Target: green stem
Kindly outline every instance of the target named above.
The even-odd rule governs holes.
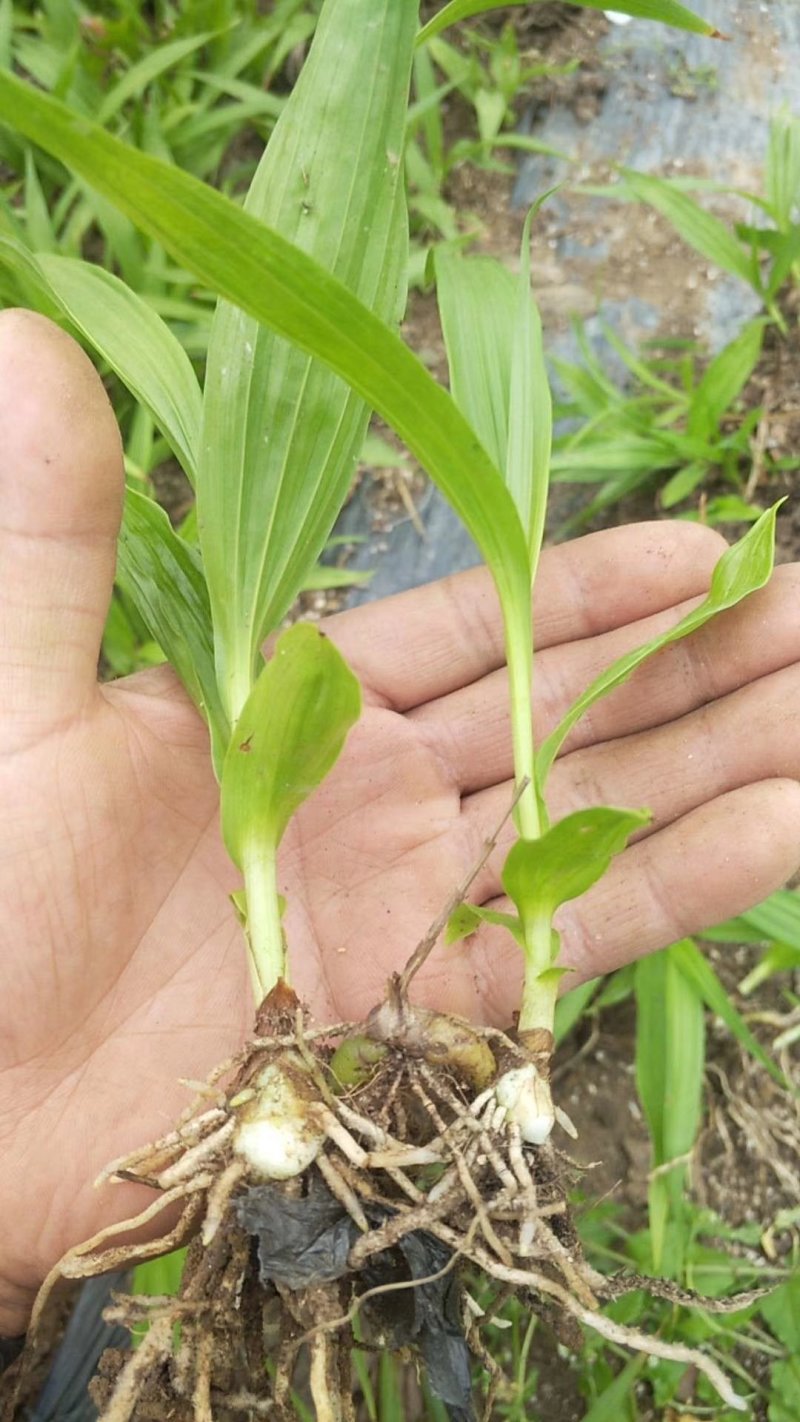
[[[535,760],[532,709],[532,688],[533,660],[531,615],[529,602],[526,609],[516,609],[513,617],[508,617],[506,642],[514,768],[517,784],[527,783],[514,811],[515,824],[520,836],[527,839],[534,839],[540,836],[542,828],[535,786]]]
[[[547,970],[543,973],[531,972],[527,958],[518,1029],[522,1034],[540,1028],[553,1033],[559,983],[561,975],[557,970]]]
[[[274,846],[255,843],[247,847],[242,858],[246,903],[246,932],[256,1004],[258,1005],[280,979],[288,982],[288,966],[285,942],[281,920],[281,906],[277,883],[277,856]]]

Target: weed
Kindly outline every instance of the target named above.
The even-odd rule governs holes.
[[[554,444],[552,474],[558,482],[600,485],[599,491],[560,530],[565,534],[638,489],[657,490],[659,506],[669,511],[687,503],[700,489],[703,519],[709,523],[756,520],[760,511],[750,502],[755,435],[765,412],[761,407],[742,408],[739,400],[757,364],[762,348],[763,320],[748,322],[710,362],[701,361],[694,343],[673,342],[665,355],[635,354],[609,326],[602,327],[605,344],[625,370],[625,383],[617,383],[609,371],[610,363],[593,350],[582,327],[575,328],[583,360],[580,364],[553,357],[552,364],[566,398],[556,409],[564,425]],[[758,477],[786,469],[764,453]]]

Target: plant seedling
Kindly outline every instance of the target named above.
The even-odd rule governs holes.
[[[555,1003],[562,972],[554,914],[593,884],[648,817],[645,810],[596,806],[549,823],[547,777],[568,733],[583,713],[650,657],[763,585],[772,571],[773,509],[719,560],[707,598],[670,630],[606,668],[534,751],[532,594],[543,535],[550,458],[551,410],[538,313],[529,292],[530,214],[524,229],[519,277],[484,259],[441,253],[437,276],[453,396],[437,384],[391,329],[403,309],[407,236],[401,158],[417,19],[417,0],[326,0],[307,61],[257,172],[243,211],[187,174],[135,150],[9,74],[0,74],[0,119],[71,167],[219,296],[202,394],[186,356],[157,317],[116,278],[54,255],[38,259],[10,238],[1,245],[6,266],[81,331],[147,408],[196,487],[198,545],[180,535],[149,500],[129,490],[120,554],[123,587],[206,719],[221,793],[223,837],[244,883],[234,898],[249,956],[256,1009],[254,1035],[232,1061],[219,1064],[176,1129],[109,1165],[102,1177],[140,1181],[156,1192],[143,1214],[70,1250],[44,1286],[32,1320],[35,1334],[55,1280],[82,1277],[165,1252],[192,1236],[178,1300],[140,1298],[120,1307],[128,1323],[150,1322],[136,1353],[109,1367],[103,1402],[105,1422],[143,1416],[153,1387],[168,1408],[205,1422],[218,1410],[289,1414],[299,1346],[308,1344],[310,1397],[319,1420],[352,1418],[352,1345],[417,1349],[433,1392],[455,1417],[471,1417],[469,1348],[488,1360],[458,1282],[464,1264],[627,1347],[698,1368],[733,1409],[745,1406],[712,1358],[695,1349],[638,1332],[599,1312],[599,1302],[645,1286],[675,1301],[688,1296],[669,1284],[596,1274],[578,1247],[551,1132],[562,1121],[549,1089]],[[445,928],[455,942],[489,914],[466,903],[467,881],[363,1023],[315,1026],[291,989],[276,858],[287,822],[332,766],[359,711],[359,684],[320,630],[301,624],[282,633],[265,662],[262,644],[278,628],[342,505],[371,407],[379,411],[437,482],[474,536],[494,577],[505,626],[516,787],[513,814],[517,835],[502,874],[514,911],[503,920],[522,950],[526,974],[517,1025],[503,1033],[413,1005],[414,973]],[[674,0],[631,0],[621,8],[709,32]],[[120,1242],[133,1226],[158,1227],[170,1220],[146,1245]],[[278,1318],[278,1340],[266,1371],[263,1340]],[[440,18],[489,8],[451,4]]]

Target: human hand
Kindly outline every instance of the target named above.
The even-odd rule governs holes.
[[[251,1023],[252,1003],[240,933],[228,897],[238,881],[221,845],[205,727],[170,670],[162,667],[103,687],[96,685],[97,656],[111,588],[122,491],[120,440],[100,382],[78,347],[40,317],[10,311],[0,315],[0,795],[0,962],[0,1335],[22,1331],[39,1281],[68,1246],[142,1207],[144,1188],[126,1184],[94,1192],[91,1182],[106,1161],[167,1130],[188,1099],[179,1077],[199,1078],[240,1044]],[[361,677],[366,708],[335,771],[289,826],[280,860],[294,985],[320,1021],[363,1016],[462,878],[510,802],[512,773],[499,612],[487,574],[477,571],[327,620],[326,628]],[[743,909],[781,884],[796,866],[800,822],[796,569],[784,568],[770,588],[643,669],[577,727],[551,778],[553,817],[598,802],[653,808],[654,823],[598,886],[561,916],[565,956],[581,978],[597,974]],[[612,658],[675,621],[705,589],[722,540],[696,525],[659,523],[611,530],[545,553],[537,589],[537,733],[545,734],[580,689]],[[522,978],[516,947],[495,930],[482,929],[463,945],[435,951],[414,986],[420,1000],[481,1020],[508,1023]],[[486,903],[499,894],[499,852],[481,874],[470,897]]]

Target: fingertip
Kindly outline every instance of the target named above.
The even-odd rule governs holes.
[[[27,534],[116,538],[121,512],[124,478],[121,441],[115,416],[99,375],[79,345],[57,325],[37,313],[18,307],[0,311],[0,519],[5,530]]]

